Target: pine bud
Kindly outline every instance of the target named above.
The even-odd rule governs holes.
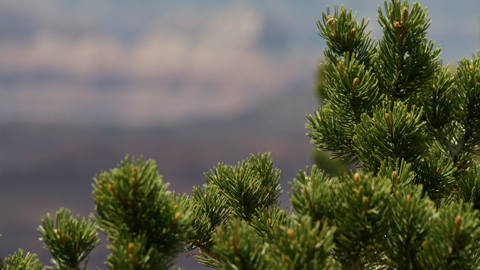
[[[354,180],[356,184],[357,190],[359,189],[360,185],[360,175],[357,173],[355,173],[354,176]]]
[[[352,98],[355,94],[355,90],[356,88],[359,84],[359,80],[358,78],[354,78],[353,82],[352,91],[351,90]]]
[[[327,18],[327,22],[330,26],[333,32],[335,31],[335,22],[334,18],[330,15],[328,15]]]
[[[318,121],[321,122],[322,121],[321,117],[317,117]]]
[[[473,65],[469,65],[471,66],[469,67],[471,72],[473,69]]]
[[[267,227],[270,228],[272,224],[272,221],[269,217],[267,220]]]
[[[138,168],[139,167],[135,166],[131,168],[131,175],[133,178],[137,178],[138,174]]]
[[[179,212],[175,214],[175,217],[174,222],[176,222],[180,219],[181,215],[181,213]]]
[[[178,209],[178,205],[175,204],[174,206],[174,210],[177,210]]]
[[[295,241],[295,234],[293,230],[294,229],[289,228],[288,230],[287,228],[287,234],[292,242]]]
[[[406,7],[404,7],[402,11],[402,21],[401,21],[403,25],[406,25],[408,18],[408,8]]]
[[[54,232],[58,239],[59,237],[60,239],[60,234],[58,229],[55,229]]]
[[[330,15],[328,15],[327,18],[327,22],[330,26],[332,23],[332,19],[334,18]]]
[[[392,173],[392,177],[394,181],[394,185],[396,186],[397,179],[397,175],[398,175],[397,171],[393,171]]]
[[[366,196],[364,196],[364,207],[363,211],[366,212],[368,209],[369,202],[369,198]]]
[[[290,270],[291,264],[289,258],[284,254],[282,254],[282,262],[286,265],[287,265]]]
[[[459,215],[458,214],[455,218],[454,222],[455,226],[455,233],[458,234],[460,232],[462,223],[462,217]]]
[[[409,207],[412,199],[411,200],[411,195],[409,194],[408,193],[406,197],[407,201],[407,207]]]
[[[409,112],[407,115],[406,124],[407,124],[411,116],[411,115]]]
[[[385,113],[385,117],[388,125],[389,127],[390,129],[391,127],[391,118],[389,114],[387,113]]]
[[[399,22],[395,21],[393,21],[393,23],[394,27],[398,30],[400,30],[401,26]]]
[[[130,257],[134,257],[133,256],[135,249],[135,244],[132,242],[128,244],[128,250]]]
[[[354,37],[356,32],[356,28],[352,28],[349,35],[348,40],[348,44],[350,45],[353,40]]]

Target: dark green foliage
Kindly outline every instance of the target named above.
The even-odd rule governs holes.
[[[165,259],[165,255],[149,243],[148,237],[144,234],[134,236],[134,235],[122,232],[113,242],[109,247],[112,253],[108,257],[106,264],[111,269],[129,270],[138,269],[152,270],[155,269],[168,269],[170,262]]]
[[[461,192],[459,197],[463,199],[466,202],[472,203],[475,209],[480,209],[480,164],[476,163],[468,169],[460,184],[461,188]]]
[[[480,249],[479,241],[480,235],[480,215],[478,211],[474,211],[470,203],[465,205],[453,203],[440,208],[433,221],[423,248],[418,255],[424,269],[478,269],[478,253]]]
[[[109,265],[112,269],[118,267],[122,269],[127,269],[127,261],[130,265],[130,269],[146,269],[155,268],[155,265],[162,265],[168,268],[191,236],[191,212],[187,202],[180,203],[187,198],[177,198],[167,191],[167,185],[162,183],[161,178],[153,161],[149,160],[145,162],[141,159],[135,160],[127,157],[118,167],[108,172],[103,172],[95,178],[93,197],[96,204],[96,212],[93,216],[101,230],[106,234],[108,239],[113,245],[109,247],[113,252],[109,259]],[[132,241],[136,251],[127,253],[125,247],[129,245],[125,239]],[[130,258],[130,254],[135,257]]]
[[[378,45],[378,54],[376,55],[375,68],[378,74],[379,83],[384,94],[386,94],[388,99],[394,102],[399,101],[403,101],[408,104],[416,104],[415,100],[422,94],[423,90],[428,88],[432,84],[432,80],[436,71],[438,71],[438,58],[440,54],[440,48],[434,49],[434,42],[427,40],[426,36],[430,21],[427,10],[422,8],[418,2],[411,5],[406,1],[393,1],[389,4],[385,1],[384,7],[385,11],[385,16],[379,6],[378,11],[378,21],[383,30],[383,35]]]
[[[329,153],[315,148],[312,152],[312,157],[315,163],[322,169],[326,172],[334,176],[339,176],[349,171],[349,167],[347,163],[331,158]],[[314,83],[314,93],[317,97],[320,103],[324,106],[324,101],[328,99],[328,95],[324,86],[325,76],[325,64],[321,63],[318,68]]]
[[[389,206],[388,201],[391,189],[390,183],[378,178],[374,177],[370,174],[366,175],[355,174],[354,177],[345,177],[336,192],[336,198],[337,202],[335,206],[333,223],[337,228],[335,240],[336,246],[336,251],[335,258],[345,266],[349,265],[353,268],[367,264],[365,255],[375,255],[372,249],[374,245],[385,232],[385,226],[387,218],[386,214]]]
[[[35,254],[31,254],[27,252],[24,257],[23,249],[19,249],[18,253],[19,254],[15,253],[4,259],[0,257],[0,269],[5,270],[15,270],[19,269],[30,270],[40,270],[44,269],[37,259]]]
[[[435,212],[435,208],[433,203],[424,197],[421,186],[415,187],[408,185],[399,188],[399,190],[395,192],[391,198],[390,208],[387,214],[390,217],[388,223],[388,230],[385,239],[385,252],[389,260],[387,260],[389,266],[393,269],[422,269],[419,259],[418,253],[423,250],[423,245],[428,235]]]
[[[304,216],[297,222],[293,223],[290,228],[281,227],[275,227],[275,243],[270,246],[271,254],[269,257],[269,269],[288,270],[297,270],[331,269],[332,262],[330,254],[334,246],[334,235],[335,229],[326,225],[326,223],[316,222],[314,224],[309,216]]]
[[[44,241],[44,248],[50,252],[55,259],[51,259],[56,269],[80,269],[80,264],[83,260],[87,259],[83,269],[86,269],[89,254],[92,250],[100,244],[100,240],[94,224],[90,220],[86,221],[84,217],[81,221],[79,214],[76,220],[70,216],[70,210],[62,208],[56,213],[55,224],[48,213],[41,221],[43,225],[38,228],[43,237],[39,239]]]
[[[259,154],[258,158],[253,155],[246,161],[244,161],[236,166],[228,166],[220,164],[211,171],[205,174],[205,178],[210,185],[218,186],[221,197],[225,199],[227,206],[231,211],[231,215],[243,219],[247,221],[251,221],[257,209],[277,204],[277,199],[281,192],[279,183],[280,179],[280,171],[273,167],[273,163],[270,159],[270,154]]]
[[[378,21],[383,30],[383,36],[376,42],[365,30],[367,22],[356,22],[356,15],[343,6],[331,15],[328,8],[318,23],[319,33],[327,41],[322,85],[318,87],[324,95],[323,104],[313,115],[308,115],[307,129],[313,145],[322,150],[326,150],[346,164],[351,163],[357,170],[350,173],[339,173],[333,177],[315,165],[300,172],[290,185],[292,190],[290,198],[294,212],[280,209],[278,199],[281,192],[279,170],[275,168],[269,154],[252,155],[235,166],[220,164],[204,174],[207,184],[193,189],[193,196],[178,196],[169,192],[153,162],[127,158],[115,169],[100,174],[94,180],[93,200],[96,204],[95,225],[107,235],[112,253],[106,263],[110,269],[169,269],[177,255],[185,248],[200,250],[192,255],[202,264],[217,269],[274,269],[278,270],[309,269],[343,269],[347,270],[388,269],[480,269],[480,164],[473,158],[480,151],[480,52],[471,60],[461,59],[455,76],[439,60],[440,51],[426,36],[430,21],[427,10],[416,3],[411,5],[406,1],[392,0],[379,9]],[[92,223],[72,219],[68,211],[57,212],[56,229],[48,214],[40,228],[47,248],[55,257],[54,264],[57,269],[79,269],[79,264],[98,243]],[[31,269],[42,269],[33,256],[27,254],[25,260],[21,252],[1,261],[3,269],[15,269],[28,264]]]
[[[257,218],[252,221],[251,225],[256,231],[258,236],[262,238],[265,242],[270,243],[275,242],[276,238],[274,233],[276,228],[283,227],[288,227],[291,223],[292,220],[290,214],[282,210],[277,206],[271,206],[273,207],[258,209],[257,212]]]
[[[410,110],[401,102],[397,102],[392,111],[386,105],[381,108],[377,108],[371,115],[363,114],[360,122],[354,129],[355,134],[353,140],[355,144],[354,150],[357,154],[359,162],[366,171],[377,172],[383,162],[395,163],[398,158],[410,163],[420,162],[427,153],[427,147],[428,137],[424,128],[425,123],[421,121],[422,110],[412,106]]]
[[[327,7],[327,14],[323,13],[322,16],[322,22],[318,21],[317,25],[319,29],[318,34],[325,39],[328,47],[324,50],[325,58],[337,64],[337,60],[346,52],[350,55],[354,54],[360,57],[360,61],[369,67],[370,58],[372,57],[375,51],[374,40],[369,35],[371,31],[365,32],[365,29],[368,24],[369,20],[362,19],[361,23],[356,21],[357,14],[352,14],[351,10],[347,11],[346,7],[342,6],[339,10],[336,6],[333,16],[330,13],[329,7]]]
[[[214,185],[210,186],[205,184],[203,187],[194,187],[192,200],[193,206],[192,210],[196,213],[196,217],[193,222],[193,226],[195,230],[195,235],[192,241],[192,246],[200,249],[205,254],[212,254],[213,250],[214,242],[215,228],[225,222],[230,212],[226,205],[226,201],[221,198],[218,187]]]
[[[335,194],[336,187],[340,185],[340,183],[337,178],[331,178],[322,171],[318,169],[314,164],[309,175],[308,169],[304,172],[300,171],[293,183],[289,185],[292,187],[291,201],[293,209],[301,216],[310,216],[315,220],[323,220],[327,219],[332,220],[334,213],[334,208],[336,203]]]
[[[337,159],[332,159],[328,152],[323,151],[316,149],[311,150],[311,155],[314,161],[314,163],[327,173],[333,176],[339,176],[343,175],[349,171],[349,164],[341,161]]]
[[[227,228],[232,220],[240,219],[255,227],[258,239],[267,239],[270,234],[271,223],[280,224],[285,224],[288,219],[287,214],[279,209],[277,199],[281,192],[280,182],[280,170],[274,167],[269,154],[258,154],[258,158],[252,154],[247,160],[237,164],[237,166],[230,166],[222,164],[203,175],[208,183],[201,188],[195,187],[193,191],[192,205],[197,217],[194,222],[195,235],[192,241],[192,248],[199,248],[201,256],[196,256],[200,263],[212,267],[220,267],[221,263],[216,260],[217,255],[213,249],[216,245],[215,237],[218,225]],[[267,219],[270,219],[270,225],[267,225]]]
[[[219,269],[232,270],[271,269],[267,267],[266,245],[263,245],[263,241],[255,232],[254,228],[253,228],[243,221],[239,219],[234,219],[234,220],[221,226],[219,226],[216,235],[216,244],[214,248],[214,253],[222,267],[216,268]]]

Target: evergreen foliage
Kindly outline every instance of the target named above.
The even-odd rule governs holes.
[[[280,210],[278,198],[281,193],[280,170],[274,167],[270,154],[253,155],[234,166],[221,163],[204,174],[206,184],[193,188],[192,196],[179,196],[168,191],[153,161],[127,158],[116,168],[94,177],[93,192],[96,213],[91,215],[94,222],[70,218],[70,211],[62,209],[57,213],[55,225],[48,214],[39,228],[46,246],[55,258],[53,262],[55,269],[79,269],[79,265],[99,242],[94,227],[107,235],[111,252],[106,264],[111,269],[169,269],[180,252],[187,250],[202,264],[217,269],[355,269],[480,269],[480,164],[473,158],[479,153],[480,131],[480,52],[469,60],[464,58],[459,61],[456,74],[452,74],[439,58],[440,48],[426,38],[430,21],[427,10],[418,3],[411,4],[407,1],[392,0],[378,9],[378,20],[384,35],[376,41],[366,29],[369,20],[357,21],[356,15],[343,6],[322,14],[322,19],[318,21],[319,35],[326,39],[325,60],[323,64],[323,105],[306,118],[312,145],[319,149],[331,152],[338,160],[355,165],[358,171],[332,176],[315,165],[299,172],[291,185],[291,211]],[[0,261],[3,269],[42,269],[35,256],[20,252]]]
[[[108,259],[107,265],[113,269],[166,269],[170,267],[173,261],[183,249],[191,233],[191,213],[183,202],[187,197],[179,198],[167,190],[167,185],[162,183],[162,178],[159,174],[155,164],[151,159],[145,162],[141,159],[132,159],[127,156],[119,167],[108,172],[104,172],[94,178],[93,191],[93,198],[96,205],[96,214],[92,215],[99,229],[106,234],[108,239],[113,244],[108,247],[112,252]]]
[[[18,254],[16,253],[13,254],[4,259],[0,257],[0,266],[2,270],[15,270],[19,269],[32,270],[39,270],[43,269],[43,268],[38,259],[37,259],[35,254],[26,253],[24,257],[23,249],[19,249]]]
[[[61,208],[56,214],[55,224],[48,213],[41,221],[43,225],[38,228],[43,237],[39,239],[44,242],[44,248],[50,252],[56,259],[51,260],[56,269],[80,269],[80,263],[87,258],[87,261],[84,265],[84,269],[86,269],[89,253],[100,243],[96,229],[89,219],[88,224],[84,217],[82,221],[78,215],[76,220],[72,218],[69,210]]]

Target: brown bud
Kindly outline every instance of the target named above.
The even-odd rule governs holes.
[[[309,195],[310,191],[308,187],[303,187],[303,193]]]
[[[354,176],[354,180],[356,184],[357,190],[359,189],[360,183],[360,175],[357,173],[355,173]]]
[[[282,254],[281,259],[282,257],[282,262],[290,268],[291,267],[291,263],[288,257],[284,254]]]
[[[455,218],[454,222],[455,226],[455,232],[458,233],[460,232],[462,223],[462,217],[459,215],[458,214]]]
[[[348,40],[348,44],[352,44],[350,43],[352,42],[356,32],[356,28],[352,28],[349,35]]]
[[[272,221],[269,217],[267,220],[267,226],[268,228],[271,227],[272,223]]]
[[[328,15],[327,18],[327,22],[330,26],[332,29],[332,31],[335,31],[335,19],[330,15]]]
[[[289,228],[288,230],[287,228],[287,234],[292,242],[295,241],[295,234],[293,230],[294,229]]]
[[[469,67],[471,72],[473,69],[473,65],[469,65],[471,66]]]
[[[207,201],[207,197],[208,198],[206,194],[204,196],[205,201],[206,199]]]
[[[351,89],[352,98],[355,94],[355,90],[356,88],[359,84],[359,80],[358,78],[354,78],[353,82],[352,91]]]
[[[401,26],[399,22],[395,21],[393,23],[394,27],[398,30],[400,30]]]
[[[138,174],[138,168],[139,167],[135,166],[131,168],[131,175],[133,178],[137,178]]]
[[[363,208],[364,212],[368,210],[369,200],[370,199],[366,196],[364,196],[364,210]]]
[[[135,249],[135,244],[132,242],[128,244],[128,251],[131,257],[133,257],[133,256]]]
[[[409,112],[407,115],[406,124],[407,124],[411,116],[411,115]]]
[[[181,215],[181,213],[179,212],[175,214],[175,217],[174,222],[176,222],[180,219]]]
[[[387,113],[385,113],[385,117],[388,125],[391,129],[391,118],[389,114]]]
[[[407,201],[407,207],[409,207],[412,200],[410,193],[409,195],[408,193],[406,197]]]
[[[392,177],[394,181],[394,185],[396,186],[397,179],[397,175],[398,175],[397,171],[393,171],[392,173]]]
[[[350,32],[350,36],[354,36],[356,32],[356,28],[352,28]]]
[[[333,17],[330,15],[328,15],[327,18],[327,22],[330,26],[333,22]]]
[[[402,11],[402,19],[401,21],[403,25],[406,25],[408,18],[408,8],[406,7],[404,7]]]
[[[178,205],[175,204],[174,206],[174,210],[177,210],[178,209]]]

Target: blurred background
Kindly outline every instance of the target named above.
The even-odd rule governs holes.
[[[159,171],[170,184],[169,190],[191,194],[192,187],[204,184],[203,174],[221,162],[233,165],[253,154],[271,151],[274,165],[282,170],[283,193],[281,207],[288,208],[288,184],[299,170],[312,164],[312,150],[304,126],[306,122],[305,115],[313,113],[319,102],[313,92],[316,71],[325,43],[316,33],[316,22],[328,5],[343,4],[371,20],[369,28],[373,28],[372,36],[379,37],[381,33],[376,18],[378,5],[383,5],[383,1],[365,0],[321,1],[294,1],[278,0],[248,1],[188,0],[164,1],[91,0],[73,1],[47,0],[0,0],[0,235],[0,258],[22,249],[38,254],[41,264],[48,265],[51,257],[42,247],[37,230],[41,218],[48,213],[53,214],[61,207],[69,208],[74,215],[88,216],[94,209],[91,193],[92,178],[102,171],[115,167],[127,154],[157,161]],[[427,37],[434,40],[442,47],[444,63],[457,61],[462,57],[468,57],[479,48],[479,1],[424,0],[420,3],[428,8],[433,21]],[[103,243],[92,252],[88,269],[106,269],[107,242],[103,237]],[[177,265],[187,269],[203,269],[192,257],[181,258]]]

